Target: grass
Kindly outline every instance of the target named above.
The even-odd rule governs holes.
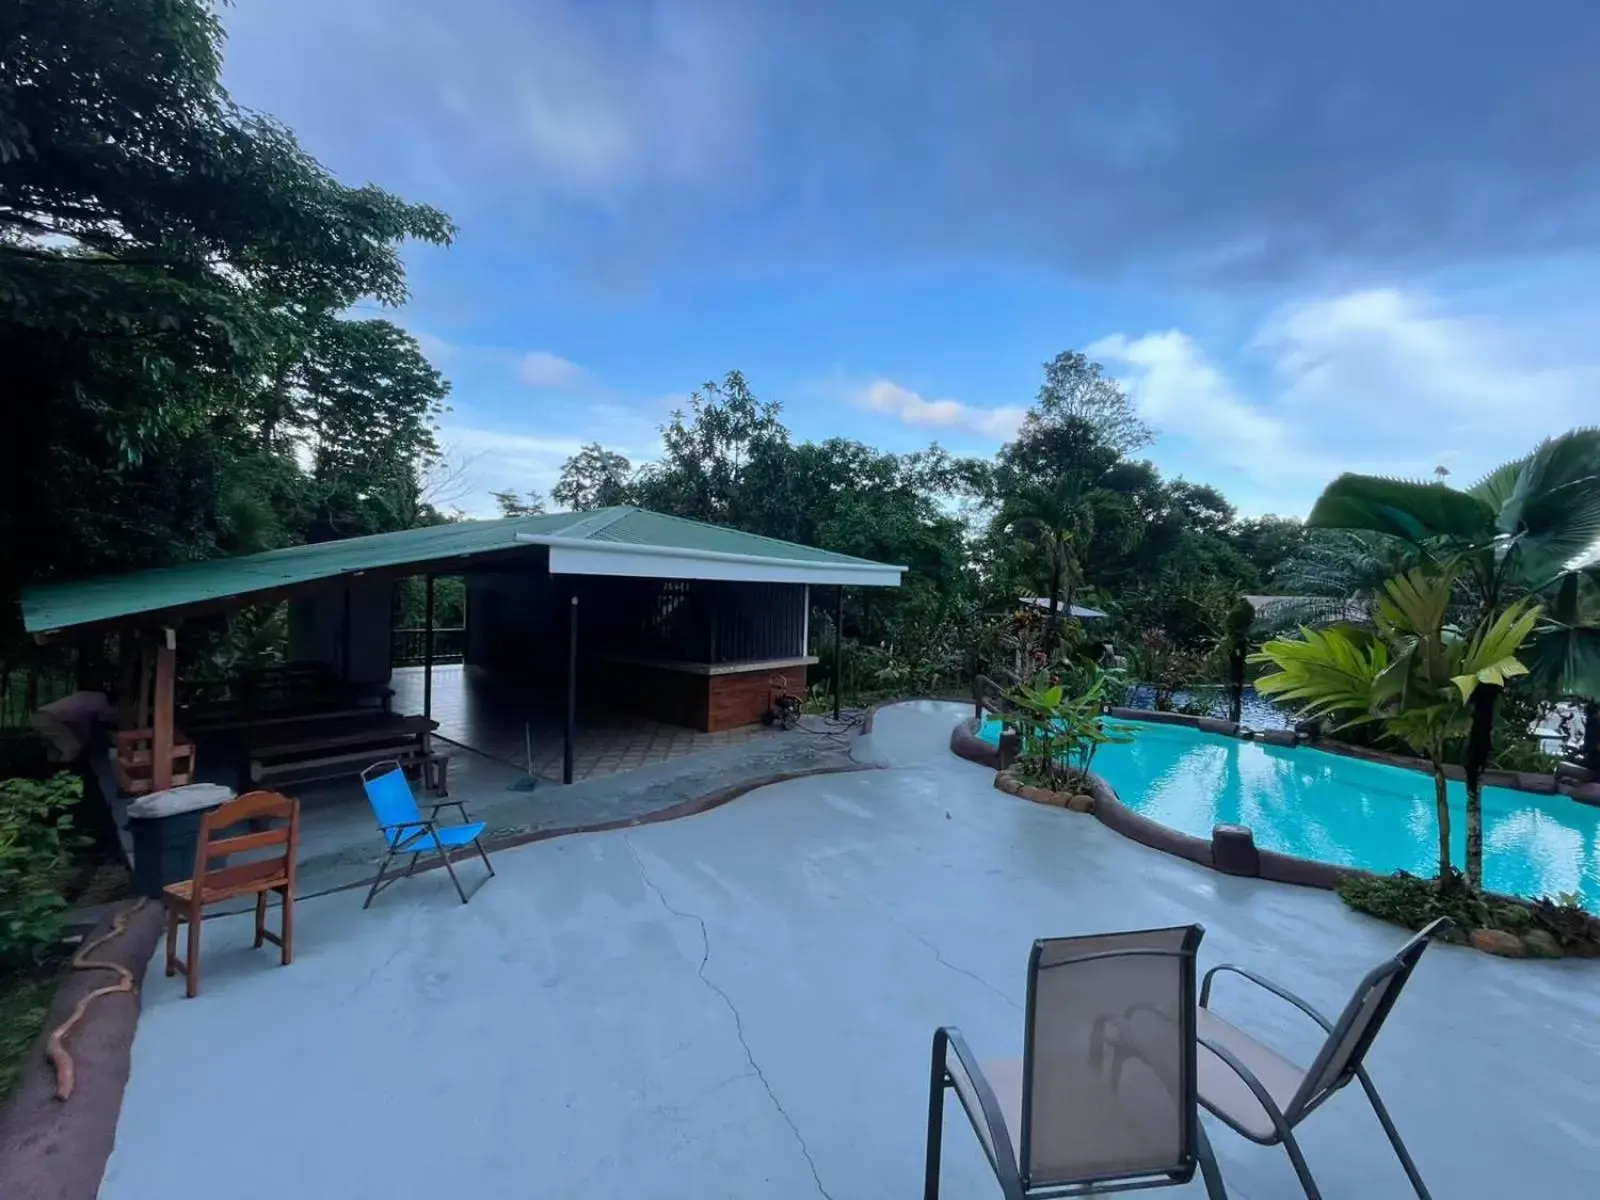
[[[60,982],[61,964],[8,975],[0,975],[0,1103],[8,1097],[20,1077],[27,1058],[44,1024],[51,1001]]]

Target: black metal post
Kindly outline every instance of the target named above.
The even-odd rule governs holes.
[[[576,726],[577,686],[578,606],[580,601],[575,592],[570,598],[566,712],[564,741],[563,784],[572,784],[574,777],[575,739]]]
[[[833,675],[833,718],[837,723],[841,718],[841,699],[843,666],[842,651],[842,630],[844,599],[843,585],[839,585],[836,590],[835,623],[835,665]]]
[[[347,585],[343,592],[341,627],[341,682],[349,683],[350,671],[351,612],[351,588]]]
[[[424,716],[431,718],[431,703],[433,686],[432,675],[434,652],[435,582],[433,574],[429,573],[426,577],[425,588],[424,652],[423,656],[424,674]]]

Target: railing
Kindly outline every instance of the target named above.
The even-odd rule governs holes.
[[[34,711],[40,707],[72,693],[77,687],[75,669],[59,655],[26,656],[19,662],[0,658],[0,728],[26,728]]]
[[[427,630],[423,628],[399,628],[392,631],[391,664],[395,666],[421,666],[425,661]],[[433,630],[433,660],[434,664],[462,662],[464,658],[465,638],[465,626],[437,628]]]

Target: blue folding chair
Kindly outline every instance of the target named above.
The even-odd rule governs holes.
[[[470,846],[477,850],[491,877],[496,874],[480,841],[485,822],[468,822],[464,806],[460,800],[443,800],[433,804],[427,819],[421,815],[410,785],[398,762],[391,760],[375,764],[361,773],[363,786],[385,840],[387,852],[363,906],[367,908],[381,889],[413,873],[422,854],[430,852],[440,857],[464,905],[468,899],[453,868],[450,856],[452,852]],[[440,808],[456,806],[465,824],[440,826],[437,819]],[[404,872],[385,878],[387,870],[396,857],[410,854],[410,862]]]

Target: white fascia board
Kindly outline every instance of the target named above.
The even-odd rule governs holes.
[[[643,577],[879,587],[899,587],[905,567],[863,562],[828,563],[695,549],[647,546],[629,543],[606,543],[541,534],[518,534],[517,542],[548,546],[550,574]]]

